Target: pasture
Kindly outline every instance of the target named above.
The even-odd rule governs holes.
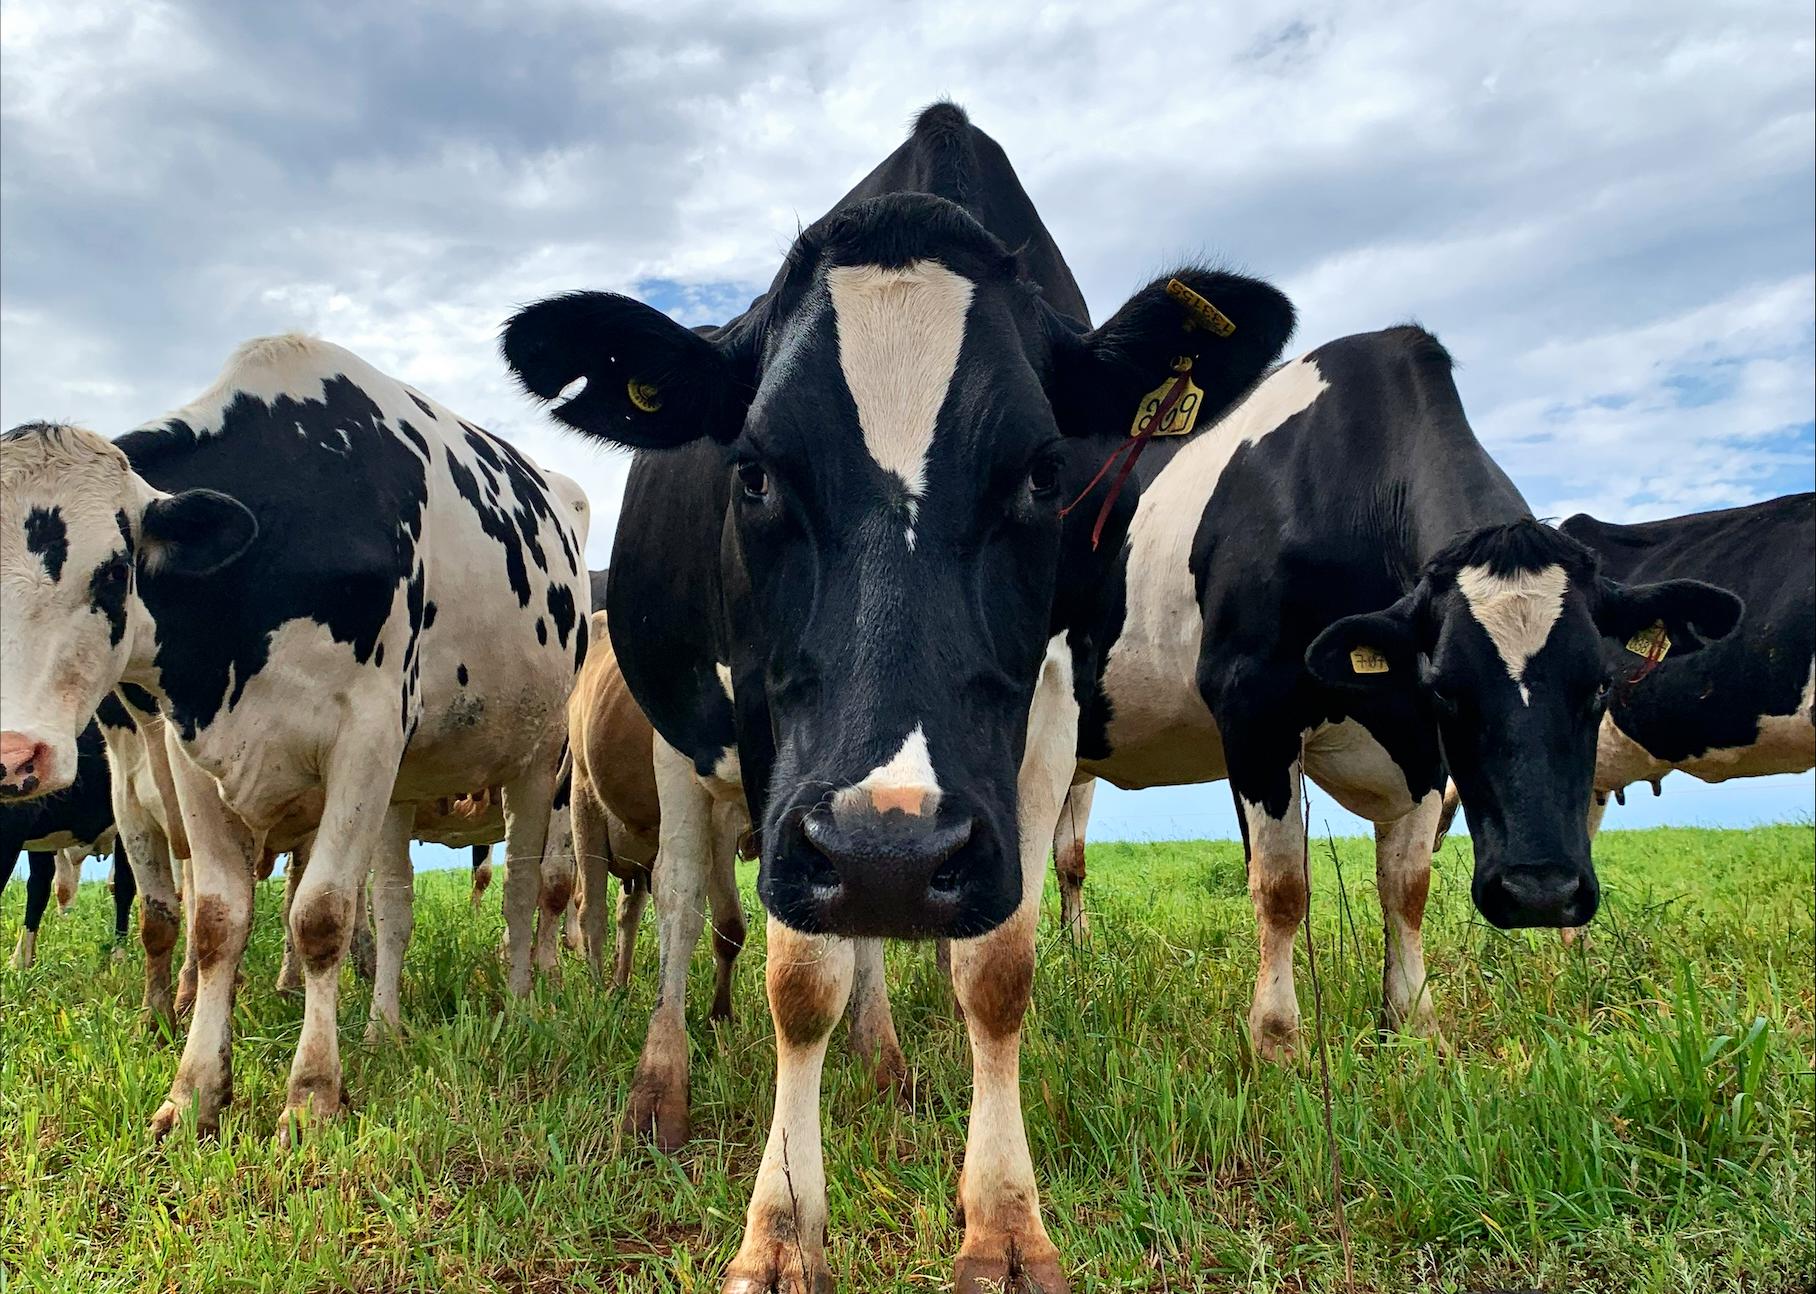
[[[615,1129],[654,993],[654,934],[645,924],[636,986],[624,997],[597,988],[571,957],[562,984],[510,1002],[498,958],[498,886],[474,918],[464,868],[417,877],[417,927],[404,972],[404,1041],[373,1049],[359,1044],[369,991],[346,972],[340,1027],[354,1114],[286,1155],[271,1140],[302,1001],[276,996],[281,881],[261,884],[236,1018],[234,1097],[218,1143],[150,1145],[143,1126],[167,1087],[177,1054],[140,1021],[140,955],[108,960],[109,904],[86,885],[70,917],[47,919],[36,969],[0,976],[0,1288],[42,1290],[506,1290],[713,1291],[738,1238],[770,1111],[773,1042],[761,988],[762,922],[739,968],[735,1021],[715,1031],[704,1022],[711,963],[694,964],[694,1143],[672,1160],[619,1138]],[[1438,857],[1425,940],[1446,1047],[1375,1036],[1381,942],[1370,841],[1315,842],[1313,920],[1357,1290],[1803,1291],[1813,1275],[1812,830],[1806,823],[1743,832],[1681,829],[1605,833],[1595,845],[1607,898],[1586,945],[1492,930],[1470,908],[1468,842],[1453,838]],[[1056,932],[1052,883],[1023,1055],[1023,1098],[1049,1226],[1080,1291],[1343,1290],[1305,941],[1297,954],[1308,1054],[1283,1069],[1255,1063],[1240,1032],[1255,969],[1254,927],[1238,844],[1093,845],[1086,895],[1095,930],[1079,949]],[[836,1034],[827,1065],[825,1123],[831,1202],[828,1257],[842,1291],[940,1290],[960,1238],[951,1207],[971,1088],[966,1044],[928,947],[895,947],[889,955],[897,1025],[919,1082],[912,1111],[876,1095]],[[0,904],[0,939],[17,937],[22,885]]]

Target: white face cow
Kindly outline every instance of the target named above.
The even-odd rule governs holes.
[[[27,798],[65,789],[76,774],[76,739],[108,691],[119,681],[132,652],[132,634],[147,623],[135,592],[138,571],[150,569],[177,575],[210,573],[239,556],[257,532],[255,520],[239,502],[211,490],[190,490],[174,496],[162,495],[131,471],[123,452],[95,433],[66,425],[25,424],[0,435],[0,798]]]

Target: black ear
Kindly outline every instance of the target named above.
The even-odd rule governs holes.
[[[1219,271],[1184,269],[1142,288],[1099,328],[1083,335],[1058,333],[1053,374],[1054,406],[1061,431],[1066,435],[1127,434],[1145,397],[1171,379],[1178,359],[1191,358],[1190,379],[1203,391],[1196,426],[1217,417],[1277,359],[1296,326],[1293,306],[1281,292],[1261,280]]]
[[[1422,614],[1422,591],[1416,589],[1382,612],[1353,615],[1332,623],[1314,639],[1304,655],[1307,669],[1319,683],[1338,688],[1404,688],[1421,686],[1419,620]]]
[[[1643,656],[1654,646],[1653,627],[1663,625],[1668,640],[1663,649],[1679,654],[1693,652],[1728,635],[1737,625],[1745,608],[1741,598],[1729,591],[1697,580],[1681,579],[1641,585],[1624,585],[1604,577],[1599,582],[1599,602],[1595,617],[1599,629],[1608,638]]]
[[[751,374],[740,371],[739,353],[685,327],[641,302],[616,294],[577,291],[526,307],[507,322],[501,339],[504,358],[530,395],[551,401],[577,379],[585,378],[585,387],[553,410],[554,417],[583,433],[631,448],[669,448],[706,435],[725,443],[737,437],[750,396]]]
[[[147,575],[207,576],[221,570],[242,555],[257,537],[259,526],[252,512],[235,498],[212,490],[199,488],[151,501],[141,520],[140,560]]]

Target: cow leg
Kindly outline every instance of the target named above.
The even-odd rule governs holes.
[[[844,1011],[854,976],[853,941],[827,936],[803,935],[771,917],[767,920],[766,989],[775,1031],[777,1062],[776,1093],[770,1130],[748,1210],[741,1246],[727,1273],[722,1294],[831,1294],[834,1284],[823,1253],[827,1211],[820,1115],[821,1077],[829,1036]]]
[[[888,996],[882,939],[854,939],[854,974],[849,1006],[850,1044],[853,1053],[871,1069],[878,1092],[888,1092],[905,1101],[910,1094],[909,1070],[897,1037]]]
[[[660,988],[624,1116],[627,1132],[653,1135],[658,1146],[666,1152],[677,1150],[689,1136],[689,1056],[685,1020],[685,992],[690,959],[704,928],[704,890],[713,842],[711,799],[688,758],[657,736],[654,740],[654,770],[661,808],[659,844],[652,879],[658,922]]]
[[[652,876],[648,870],[634,872],[623,878],[616,909],[616,937],[614,955],[613,987],[618,990],[628,987],[634,968],[636,942],[642,916],[652,893]]]
[[[1237,792],[1236,802],[1246,844],[1249,887],[1259,929],[1259,961],[1256,984],[1248,1019],[1251,1042],[1256,1053],[1266,1060],[1284,1060],[1296,1051],[1300,1018],[1293,975],[1293,952],[1296,933],[1309,904],[1305,872],[1305,829],[1303,821],[1299,763],[1295,759],[1285,773],[1288,790],[1283,811],[1278,817],[1263,804],[1250,801]]]
[[[195,906],[193,899],[185,897],[183,913],[185,936],[185,949],[183,961],[178,975],[175,1011],[179,1017],[187,1016],[192,1009],[197,991],[197,979],[198,971],[194,922]],[[192,856],[180,860],[179,866],[181,878],[180,896],[193,896],[195,892],[195,864]]]
[[[973,1061],[973,1105],[958,1193],[958,1207],[966,1233],[954,1269],[954,1294],[986,1294],[1003,1288],[1031,1294],[1064,1294],[1069,1289],[1058,1252],[1044,1228],[1019,1091],[1020,1034],[1035,970],[1036,935],[1049,846],[1075,767],[1077,709],[1071,698],[1069,657],[1050,651],[1030,716],[1026,750],[1017,782],[1023,900],[1014,914],[997,929],[979,938],[951,941],[953,986],[963,1013]]]
[[[56,851],[54,866],[53,890],[60,915],[67,913],[73,904],[79,883],[81,866],[86,856],[80,845]]]
[[[569,805],[564,804],[551,809],[546,826],[545,846],[540,858],[539,891],[539,908],[534,946],[534,964],[537,970],[549,976],[558,976],[562,929],[574,892],[575,868]]]
[[[35,949],[39,930],[51,897],[56,861],[55,851],[31,851],[28,855],[28,871],[23,929],[12,959],[12,965],[15,970],[28,969],[35,961]]]
[[[118,829],[117,844],[140,899],[139,930],[146,957],[143,1005],[150,1019],[168,1025],[174,1018],[171,978],[171,959],[181,921],[167,838],[132,794],[122,790],[116,778],[114,802]],[[116,879],[116,903],[120,885]]]
[[[377,951],[370,896],[371,869],[368,869],[354,889],[355,909],[347,956],[357,978],[368,984],[374,983],[377,975]]]
[[[709,1016],[712,1021],[730,1021],[733,967],[745,944],[747,930],[736,878],[738,843],[744,832],[745,816],[741,806],[720,804],[715,806],[712,854],[708,864],[707,891],[713,926],[713,949],[715,961],[715,992]]]
[[[304,970],[305,1001],[301,1031],[288,1081],[285,1108],[278,1127],[283,1145],[300,1136],[308,1123],[337,1117],[345,1099],[338,1045],[337,1014],[341,961],[346,957],[360,909],[359,894],[380,849],[395,848],[400,833],[406,838],[413,819],[412,808],[387,804],[402,749],[402,732],[390,737],[344,735],[325,773],[323,813],[312,842],[309,863],[296,887],[288,928]]]
[[[112,855],[113,894],[115,912],[114,937],[116,945],[124,946],[130,934],[132,905],[137,896],[136,880],[124,839],[116,837]]]
[[[491,884],[493,873],[490,845],[473,845],[471,849],[472,864],[471,903],[474,909],[478,910],[484,894]]]
[[[401,968],[413,929],[413,868],[409,849],[415,806],[392,806],[386,816],[380,841],[372,860],[371,907],[376,931],[376,961],[366,1041],[373,1042],[400,1029]]]
[[[1433,852],[1436,853],[1442,846],[1454,823],[1455,818],[1460,806],[1460,796],[1454,781],[1447,779],[1443,794],[1442,805],[1434,833]]]
[[[1061,810],[1053,837],[1054,866],[1059,888],[1061,929],[1081,939],[1089,934],[1088,919],[1084,908],[1082,892],[1086,874],[1086,835],[1095,785],[1095,779],[1071,786]]]
[[[192,851],[186,893],[197,978],[188,1035],[168,1097],[153,1117],[150,1128],[155,1139],[165,1136],[193,1103],[198,1130],[206,1135],[217,1131],[221,1109],[232,1100],[232,1012],[239,967],[251,925],[253,889],[252,875],[263,840],[222,803],[215,781],[184,758],[171,761],[187,835]]]
[[[574,852],[579,880],[579,920],[583,949],[589,966],[595,978],[603,974],[603,941],[608,900],[611,850],[606,812],[584,779],[576,774],[573,784],[570,809]]]
[[[553,756],[546,760],[533,760],[531,769],[502,789],[506,829],[505,852],[507,870],[503,903],[506,930],[507,986],[513,996],[524,997],[531,991],[534,930],[537,910],[544,900],[542,874],[556,774]],[[567,896],[564,888],[555,910],[565,907]]]
[[[303,987],[302,970],[295,943],[290,934],[290,920],[297,889],[308,865],[309,845],[307,841],[291,851],[284,873],[284,894],[282,907],[283,947],[282,962],[275,986],[278,993],[299,993]]]
[[[1376,877],[1384,927],[1383,1005],[1382,1026],[1385,1030],[1402,1029],[1425,1037],[1438,1033],[1422,950],[1422,921],[1430,883],[1433,840],[1442,811],[1442,794],[1435,790],[1427,794],[1412,811],[1394,822],[1376,825]]]

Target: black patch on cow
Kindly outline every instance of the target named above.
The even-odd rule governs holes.
[[[562,646],[567,646],[569,634],[573,629],[578,618],[572,589],[564,585],[550,585],[547,594],[547,604],[550,616],[554,622],[558,639]]]
[[[110,645],[117,646],[123,638],[126,626],[126,602],[130,587],[131,566],[111,554],[95,566],[90,578],[89,597],[91,607],[105,616],[109,623]]]
[[[266,401],[241,390],[222,413],[219,426],[201,435],[180,419],[126,434],[117,441],[137,472],[162,491],[207,487],[230,495],[246,505],[261,523],[247,558],[203,579],[140,578],[140,594],[158,627],[157,665],[179,734],[190,740],[226,706],[231,709],[267,661],[271,635],[287,621],[307,619],[327,629],[333,640],[350,645],[358,662],[370,661],[389,617],[397,586],[414,571],[428,493],[424,460],[386,419],[372,397],[344,374],[324,378],[318,398],[282,394]]]
[[[406,390],[411,399],[423,413],[432,420],[436,420],[437,416],[433,408],[413,390]]]
[[[117,689],[129,705],[140,712],[148,715],[158,713],[158,703],[156,699],[148,690],[134,683],[122,682]]]
[[[376,647],[373,658],[373,666],[382,668],[384,660],[385,650],[385,645],[381,642]]]
[[[426,439],[405,419],[400,419],[398,424],[400,430],[422,454],[425,460],[432,459],[432,454]]]
[[[104,727],[118,731],[136,731],[138,726],[125,706],[115,693],[110,692],[103,699],[96,712],[97,721]]]
[[[463,662],[457,666],[457,679],[458,685],[464,688],[469,684],[469,672],[467,667]]]
[[[528,607],[531,594],[519,531],[504,511],[490,502],[482,492],[475,475],[444,446],[444,456],[457,492],[473,510],[484,533],[498,544],[503,553],[506,578],[520,606]]]
[[[27,551],[39,556],[53,583],[59,581],[68,555],[67,529],[59,508],[54,506],[48,509],[33,507],[28,513],[24,523]]]
[[[539,643],[546,646],[548,639],[548,633],[546,623],[543,617],[539,616],[535,623],[535,628]]]
[[[116,524],[125,545],[125,550],[129,560],[134,558],[136,551],[136,545],[133,535],[129,517],[124,510],[117,510],[115,516]]]
[[[432,627],[435,621],[437,613],[437,607],[435,602],[431,600],[424,605],[422,628],[426,630]]]

